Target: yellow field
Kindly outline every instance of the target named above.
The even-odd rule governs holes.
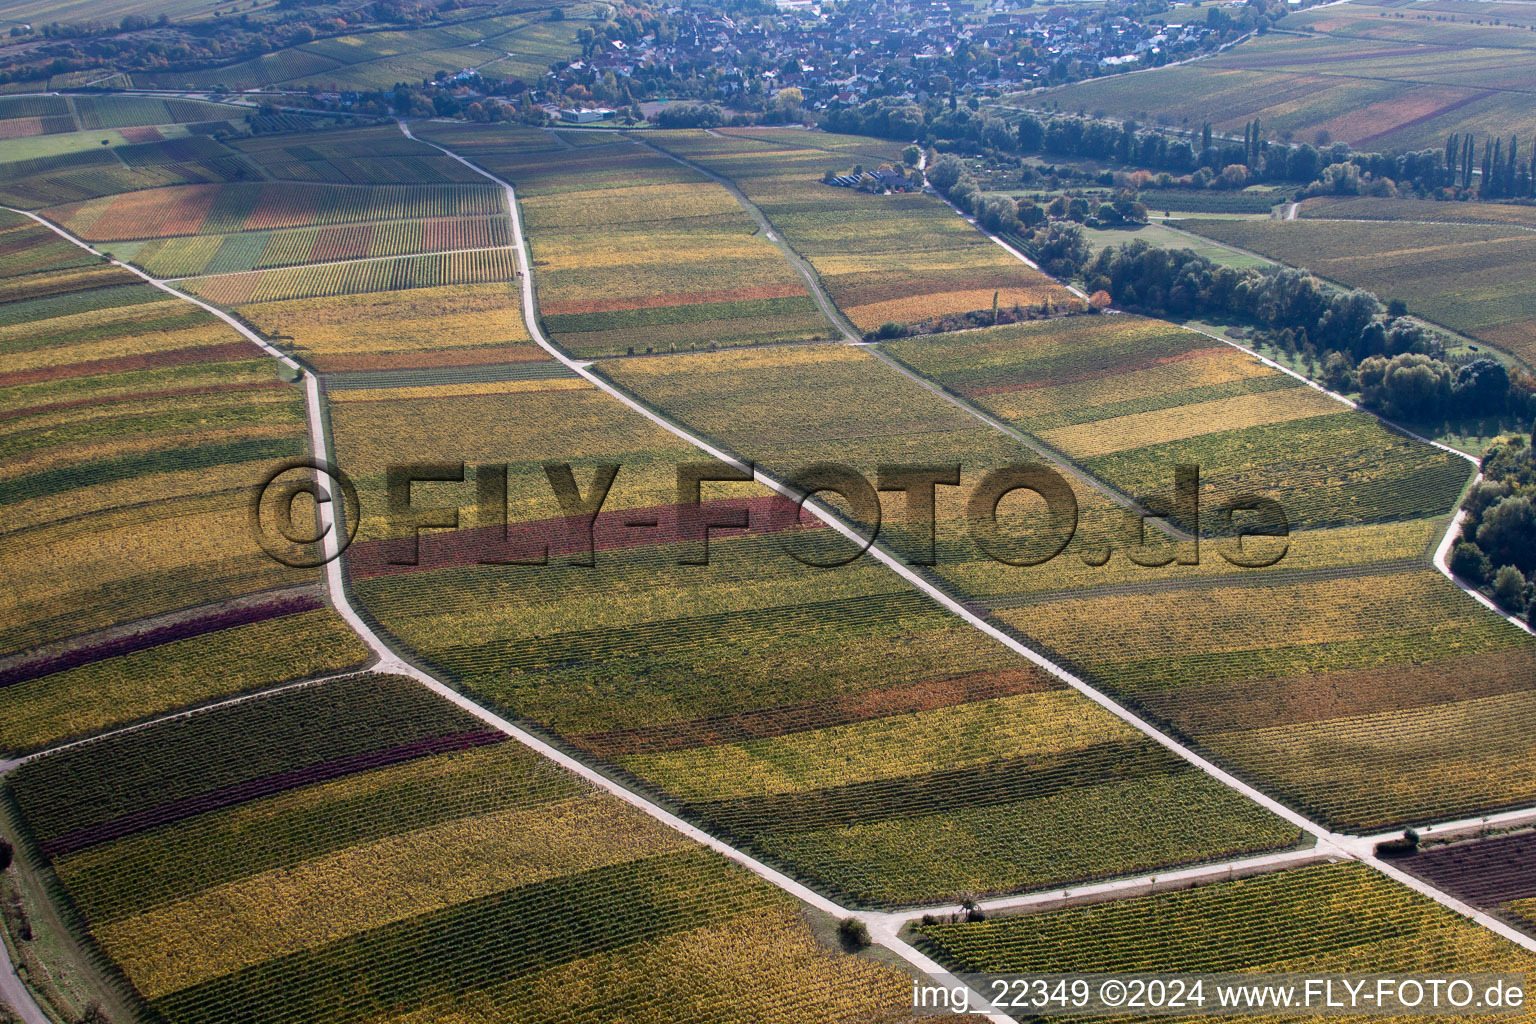
[[[1040,432],[1041,439],[1072,457],[1085,458],[1218,432],[1337,413],[1342,407],[1337,401],[1309,387],[1298,387],[1229,398],[1102,420]]]
[[[489,894],[593,868],[690,848],[691,841],[612,798],[582,797],[559,804],[509,810],[430,827],[329,854],[290,868],[274,869],[96,929],[95,936],[143,995],[151,999],[288,953],[320,947],[336,939]]]
[[[682,799],[716,799],[802,792],[858,782],[920,775],[943,769],[991,762],[1001,757],[1055,753],[1102,743],[1133,740],[1139,735],[1126,724],[1069,689],[966,703],[917,714],[790,734],[774,738],[623,758],[624,767]]]
[[[366,368],[372,364],[403,366],[430,360],[432,353],[497,346],[526,347],[527,358],[540,358],[544,354],[533,345],[522,316],[514,283],[496,282],[269,302],[238,307],[235,312],[268,336],[285,336],[280,342],[324,369]]]

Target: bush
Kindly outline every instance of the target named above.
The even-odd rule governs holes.
[[[881,326],[876,334],[877,338],[883,340],[888,340],[907,336],[908,330],[906,325],[898,322],[887,322],[881,325]]]
[[[867,927],[863,921],[854,917],[847,917],[840,922],[838,930],[840,940],[845,949],[852,951],[862,950],[870,946],[871,940]]]
[[[1491,563],[1476,544],[1463,541],[1455,545],[1449,563],[1451,571],[1456,575],[1475,585],[1480,585],[1486,581],[1492,569]]]
[[[1402,838],[1389,840],[1378,843],[1376,847],[1377,855],[1383,857],[1400,857],[1411,856],[1417,852],[1420,840],[1418,833],[1410,827],[1405,832]]]

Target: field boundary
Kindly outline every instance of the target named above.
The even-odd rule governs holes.
[[[312,263],[287,264],[278,266],[254,268],[249,270],[226,271],[204,274],[196,274],[160,279],[168,283],[177,283],[195,280],[203,280],[253,274],[258,274],[353,264],[413,259],[425,256],[444,256],[467,253],[500,251],[510,249],[510,245],[443,250],[370,257],[364,257]],[[199,237],[195,236],[177,236],[182,237]]]

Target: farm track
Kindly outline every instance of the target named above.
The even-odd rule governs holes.
[[[831,300],[814,268],[776,232],[766,216],[733,181],[717,174],[694,162],[678,156],[647,140],[636,140],[642,145],[722,186],[754,220],[764,233],[766,238],[776,246],[804,280],[824,317],[841,333],[846,342],[856,344],[861,342],[861,336]]]
[[[480,705],[401,658],[359,615],[350,603],[339,558],[333,557],[325,566],[325,589],[336,610],[379,659],[370,671],[406,675],[512,738],[682,834],[696,840],[819,910],[840,918],[856,915],[867,921],[873,938],[919,971],[932,975],[944,974],[942,967],[897,935],[902,924],[926,911],[922,907],[895,914],[856,912],[839,905],[792,878],[716,838]],[[1302,856],[1360,858],[1387,875],[1527,949],[1536,951],[1536,940],[1375,858],[1373,845],[1383,837],[1355,837],[1331,833],[1214,765],[1094,688],[995,627],[909,567],[885,547],[870,547],[870,555],[953,614],[1053,675],[1178,756],[1317,839],[1313,849],[1263,858],[1262,870],[1279,870]],[[512,186],[450,150],[433,146],[504,188],[522,291],[524,319],[533,339],[565,367],[652,422],[721,461],[746,469],[740,462],[614,386],[591,369],[591,363],[571,358],[549,341],[539,327],[530,266],[515,193]],[[211,313],[276,360],[302,375],[313,450],[317,458],[328,459],[331,449],[319,378],[227,313],[133,267],[125,267],[146,282]],[[1083,887],[1096,899],[1131,894],[1150,884],[1145,876]],[[319,502],[327,554],[336,555],[338,528],[334,499]],[[1189,882],[1222,880],[1243,866],[1254,867],[1252,859],[1189,868],[1200,876]],[[812,500],[805,506],[839,532],[858,542],[858,532]],[[88,251],[102,255],[90,245],[34,214],[15,210]],[[781,495],[796,496],[778,480],[754,468],[754,479]],[[1444,573],[1443,559],[1455,529],[1455,522],[1436,556]],[[1021,901],[1055,899],[1054,894],[1004,898]],[[985,1015],[1000,1024],[1013,1019],[1001,1013]],[[1023,261],[1030,262],[993,235],[984,232]],[[1073,893],[1068,889],[1059,898],[1071,900]],[[412,137],[403,122],[401,132]]]
[[[773,230],[772,223],[735,183],[694,162],[675,155],[648,140],[643,145],[723,186],[758,224],[802,276],[822,312],[839,330],[848,344],[863,348],[883,364],[991,428],[1001,432],[1022,444],[1059,470],[1132,512],[1150,519],[1157,528],[1171,537],[1188,540],[1190,535],[1153,516],[1152,512],[1137,500],[1076,466],[1058,452],[978,408],[964,399],[914,371],[882,350],[878,344],[866,343],[830,298],[813,266]],[[996,241],[1017,258],[1043,274],[1038,266],[1009,246],[994,237]],[[1076,294],[1082,295],[1077,289],[1066,286]]]
[[[9,1006],[14,1013],[19,1016],[23,1024],[52,1024],[51,1019],[43,1011],[17,973],[11,961],[9,951],[4,941],[0,941],[0,1005]]]

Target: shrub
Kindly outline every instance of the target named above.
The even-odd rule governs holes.
[[[1420,838],[1416,830],[1410,828],[1405,830],[1404,834],[1401,838],[1384,841],[1376,845],[1376,852],[1378,856],[1387,857],[1403,857],[1413,855],[1418,849]]]
[[[838,929],[840,941],[844,947],[850,951],[861,950],[870,946],[871,940],[867,927],[863,921],[855,917],[848,917],[841,921]]]

